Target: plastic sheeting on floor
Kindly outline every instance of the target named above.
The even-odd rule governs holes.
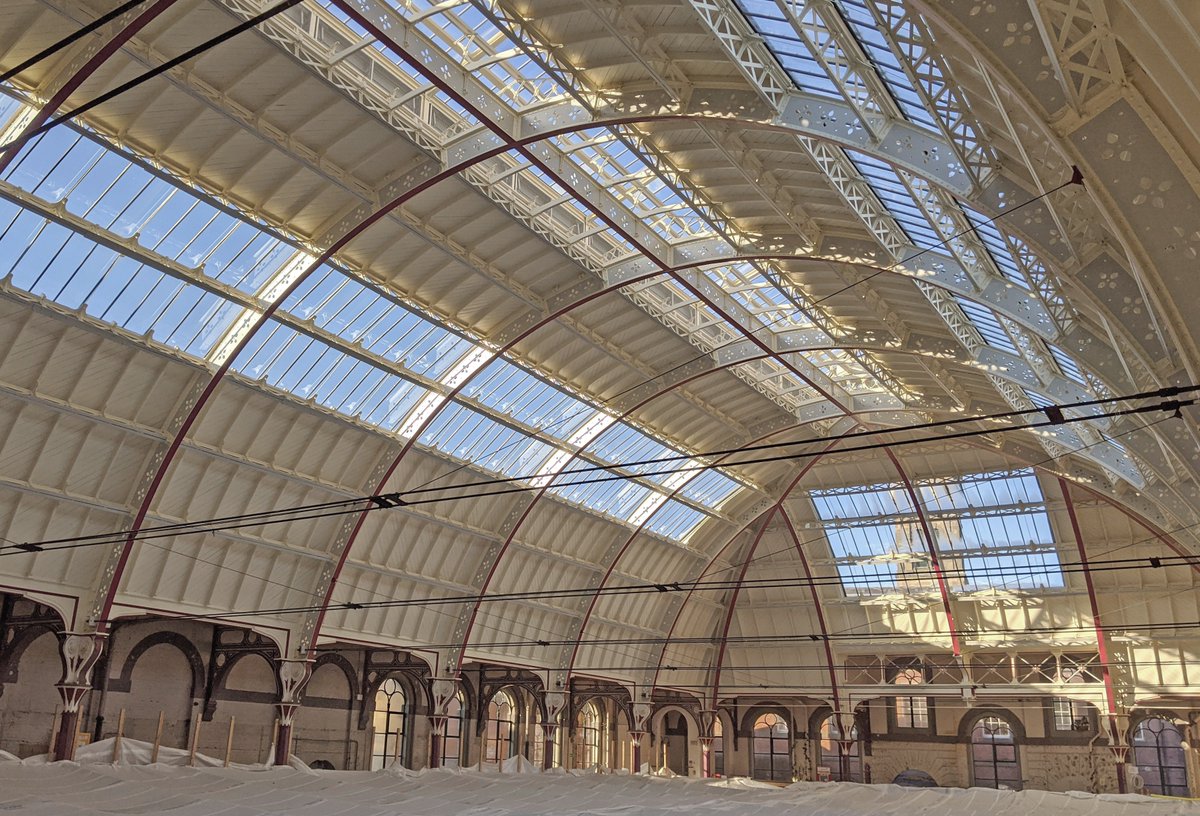
[[[168,814],[175,816],[594,816],[920,816],[1025,816],[1047,813],[1057,816],[1200,816],[1200,804],[1184,801],[1128,796],[931,788],[911,789],[887,785],[799,783],[783,790],[744,780],[694,780],[586,773],[508,774],[473,771],[320,772],[296,768],[261,769],[64,763],[34,764],[0,761],[0,813],[39,816],[78,816],[82,814]]]

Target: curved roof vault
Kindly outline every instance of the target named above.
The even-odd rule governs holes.
[[[266,0],[182,0],[138,5],[96,33],[15,73],[0,90],[0,228],[0,534],[13,543],[142,531],[62,552],[2,552],[0,586],[51,600],[77,628],[142,614],[228,615],[302,651],[336,640],[422,649],[442,672],[477,658],[712,695],[766,687],[822,695],[830,659],[893,650],[980,651],[1019,641],[1013,622],[1049,614],[1064,626],[1064,648],[1088,617],[1066,507],[1088,505],[1099,548],[1195,553],[1200,470],[1194,413],[1110,416],[1092,406],[1041,430],[861,451],[843,435],[1108,398],[1194,383],[1198,362],[1187,280],[1200,233],[1196,136],[1185,115],[1195,90],[1172,57],[1194,47],[1198,21],[1169,4],[1083,3],[1092,18],[1063,18],[1056,3],[982,5],[966,0],[670,0],[628,5],[552,0],[308,0],[47,130],[43,123],[272,8]],[[18,0],[0,11],[0,69],[9,69],[105,11],[92,0]],[[388,494],[414,499],[386,509],[144,537],[164,525]],[[1110,619],[1138,627],[1142,579],[1111,587]],[[821,454],[799,460],[737,453],[737,449],[788,441]],[[1103,34],[1088,56],[1064,46],[1088,24]],[[1167,584],[1190,587],[1191,571],[1170,566]]]

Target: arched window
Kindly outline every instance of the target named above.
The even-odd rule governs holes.
[[[495,694],[488,706],[485,739],[485,761],[498,763],[514,755],[514,740],[517,718],[516,704],[508,692],[502,690]]]
[[[386,767],[394,761],[404,765],[407,761],[405,742],[407,710],[405,694],[403,688],[397,680],[389,677],[385,680],[376,693],[373,717],[374,733],[371,768],[376,770]]]
[[[464,701],[461,690],[448,702],[443,749],[442,763],[443,767],[459,767],[461,760]]]
[[[842,735],[836,717],[831,714],[822,721],[819,738],[820,746],[819,757],[820,765],[830,769],[831,779],[838,781],[863,782],[862,763],[862,749],[856,725],[852,726],[849,737],[853,741],[848,751],[844,751],[841,741]]]
[[[1139,721],[1132,734],[1133,761],[1144,781],[1146,793],[1174,796],[1189,796],[1189,791],[1184,751],[1182,746],[1183,736],[1176,724],[1160,717],[1150,717]]]
[[[929,727],[928,697],[923,696],[896,696],[894,700],[894,708],[897,728],[922,729]],[[906,686],[921,685],[926,681],[920,667],[909,667],[898,671],[893,680],[894,685]]]
[[[760,780],[790,782],[793,776],[791,759],[789,730],[786,720],[778,714],[769,712],[758,717],[755,723],[753,734],[753,750],[754,754],[753,777]]]
[[[985,716],[976,722],[971,734],[971,755],[974,786],[1016,790],[1023,788],[1015,738],[1010,723],[996,716]]]
[[[721,777],[725,776],[725,740],[722,722],[720,716],[715,716],[713,723],[713,741],[710,749],[711,771],[712,776]]]
[[[579,760],[579,767],[588,768],[603,764],[603,715],[596,700],[592,700],[585,705],[580,712],[577,726],[579,730],[579,742],[581,749]]]

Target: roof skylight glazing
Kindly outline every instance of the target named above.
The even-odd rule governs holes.
[[[396,432],[409,412],[430,392],[413,382],[318,341],[278,322],[274,322],[252,336],[247,346],[234,362],[235,369],[252,378],[261,380],[274,387],[320,403],[326,407],[388,431]]]
[[[60,224],[8,198],[0,200],[0,268],[13,285],[203,359],[212,359],[217,342],[260,313],[260,300],[276,289],[287,266],[289,277],[308,264],[297,246],[196,190],[76,129],[56,128],[24,148],[2,180],[30,194],[30,203],[50,213],[56,203],[80,221]],[[413,425],[413,417],[441,401],[446,379],[481,347],[340,269],[325,264],[303,281],[233,362],[234,371],[395,434]],[[465,391],[462,397],[511,420],[511,425],[462,403],[448,407],[419,440],[494,474],[531,477],[553,461],[560,469],[575,448],[608,426],[599,454],[610,462],[680,453],[626,424],[604,417],[594,407],[505,360],[495,359]],[[610,485],[559,487],[557,493],[624,522],[655,493],[648,485],[619,480]],[[688,503],[715,508],[742,486],[717,472],[702,472],[696,487],[681,495]],[[676,501],[651,531],[678,530],[679,541],[697,526],[679,518],[704,511],[690,504]],[[667,494],[696,474],[649,476],[654,482],[676,479],[653,505],[667,507]],[[654,469],[676,470],[689,462],[685,457]],[[10,119],[18,105],[2,96]]]
[[[1006,239],[999,229],[982,214],[971,208],[962,205],[962,210],[997,268],[1009,281],[1028,289],[1030,285],[1013,255]]]
[[[1013,589],[1060,588],[1064,583],[1042,493],[1032,470],[975,474],[951,479],[933,479],[917,482],[916,492],[935,540],[941,569],[950,591],[965,592],[991,588]],[[929,592],[937,588],[919,517],[903,484],[895,483],[812,492],[811,499],[824,527],[846,595],[867,595],[893,591]]]
[[[92,317],[153,338],[158,342],[202,358],[242,311],[241,306],[194,285],[178,280],[3,199],[0,203],[0,277],[10,277],[12,285],[72,309],[82,309]]]
[[[876,195],[899,224],[913,244],[919,248],[939,246],[943,239],[929,222],[924,212],[914,199],[908,188],[889,164],[869,155],[846,149],[846,154],[862,174]]]
[[[1020,352],[995,314],[990,308],[959,296],[955,296],[956,301],[969,321],[977,330],[986,343],[994,347],[1020,357]]]
[[[885,36],[879,29],[868,5],[874,0],[836,0],[835,4],[890,92],[895,102],[908,120],[934,130],[938,129],[938,123],[932,114],[924,107],[924,102],[889,45]]]
[[[557,137],[553,141],[569,154],[572,160],[630,207],[646,224],[668,242],[713,235],[715,231],[649,164],[613,134],[611,139],[595,139],[587,132],[576,132]]]
[[[759,320],[761,325],[777,332],[809,327],[813,325],[788,296],[762,274],[753,264],[745,262],[703,268],[704,274]]]
[[[667,170],[654,164],[636,147],[637,135],[626,136],[623,129],[597,130],[552,139],[549,144],[579,168],[579,173],[599,180],[605,192],[634,217],[670,243],[716,234],[703,212],[704,202],[684,197],[673,185]],[[594,212],[515,150],[464,172],[467,177],[557,245],[594,268],[604,268],[637,252],[630,242],[607,227]],[[500,66],[514,59],[527,67],[533,51],[560,85],[561,96],[572,94],[570,69],[558,65],[548,51],[497,29],[480,10],[481,3],[467,2],[425,6],[391,4],[391,8],[414,28],[408,32],[394,22],[382,21],[386,26],[404,34],[407,47],[428,47],[443,52],[449,62],[472,70],[470,84],[480,65]],[[663,280],[634,293],[631,286],[624,292],[702,348],[710,349],[741,339],[741,333],[672,281]],[[761,311],[764,322],[775,321],[784,329],[808,324],[790,298],[757,270],[744,272],[739,280],[713,280],[752,315]],[[467,117],[444,132],[447,138],[483,128],[475,118]],[[521,102],[484,81],[487,90],[497,94],[497,102],[521,114]],[[479,48],[493,54],[481,62],[463,61],[464,48]],[[462,42],[445,34],[448,26],[457,31],[476,31]],[[756,386],[778,402],[784,395],[768,393],[765,377]],[[855,380],[855,389],[868,389],[868,380],[864,377]],[[367,36],[363,41],[371,52],[380,45]],[[346,23],[354,34],[362,36],[362,27]],[[789,391],[804,384],[789,373],[796,382],[787,386]],[[746,276],[754,278],[750,289],[745,289]],[[487,22],[480,29],[475,24],[479,18]],[[343,21],[345,16],[332,9],[333,15]]]
[[[836,83],[832,81],[827,72],[792,26],[785,14],[773,0],[736,0],[737,5],[763,39],[797,86],[803,91],[834,99],[841,99],[842,95]]]

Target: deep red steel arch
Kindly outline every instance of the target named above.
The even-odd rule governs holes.
[[[1117,718],[1118,701],[1114,682],[1110,668],[1108,644],[1103,627],[1098,599],[1088,560],[1087,551],[1068,482],[1060,476],[1057,481],[1066,505],[1068,517],[1080,562],[1083,568],[1083,575],[1090,605],[1101,668],[1101,673],[1107,707],[1106,715],[1110,726],[1110,740],[1121,732]],[[1126,793],[1126,777],[1122,762],[1118,762],[1117,775],[1119,793]]]
[[[884,448],[887,456],[894,466],[908,495],[919,522],[939,592],[947,622],[947,627],[954,656],[960,663],[959,668],[966,680],[965,666],[961,664],[962,658],[961,646],[954,618],[951,598],[941,566],[941,561],[933,532],[928,522],[924,507],[907,474],[893,450],[889,446]]]
[[[809,586],[810,593],[822,638],[824,648],[832,695],[836,711],[842,711],[842,704],[837,675],[837,669],[819,590],[802,543],[786,508],[781,508],[781,514],[802,565],[803,570]]]
[[[783,507],[785,501],[808,473],[817,465],[822,457],[818,455],[805,464],[785,489],[775,504],[764,513],[762,523],[752,542],[748,547],[726,610],[721,632],[717,656],[713,664],[713,677],[710,697],[714,706],[719,697],[719,691],[724,659],[727,649],[729,631],[746,574],[759,544],[771,520]],[[668,641],[691,594],[691,589],[677,614],[668,637]],[[822,451],[822,455],[832,452],[841,438],[834,438]],[[662,659],[656,671],[654,686],[657,687]],[[860,426],[855,425],[839,436],[844,437]],[[662,654],[666,654],[666,644]]]
[[[9,145],[0,149],[0,174],[5,171],[33,133],[43,126],[63,105],[78,88],[105,62],[125,45],[125,43],[174,4],[175,0],[158,0],[109,38],[85,64],[75,71],[39,110],[20,132],[10,140]]]

